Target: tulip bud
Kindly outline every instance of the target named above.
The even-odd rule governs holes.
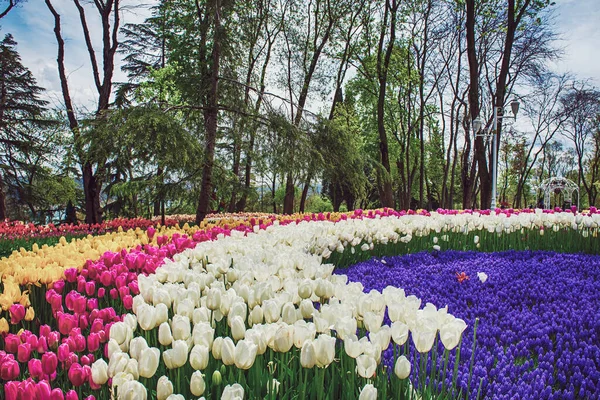
[[[211,382],[214,386],[218,386],[221,384],[222,380],[222,376],[219,370],[215,370],[213,373],[211,380]]]
[[[394,372],[397,377],[402,380],[407,378],[410,374],[411,370],[411,365],[407,358],[403,355],[396,360],[396,361],[394,369]]]

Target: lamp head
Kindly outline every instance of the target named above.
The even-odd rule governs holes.
[[[512,112],[515,118],[516,118],[517,114],[519,110],[520,104],[518,100],[514,99],[513,100],[510,104]]]

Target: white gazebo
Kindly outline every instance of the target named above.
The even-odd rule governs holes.
[[[543,194],[543,208],[552,208],[551,200],[553,195],[562,196],[562,204],[554,204],[562,207],[566,204],[573,205],[573,194],[577,191],[577,207],[579,210],[579,203],[580,195],[579,188],[576,183],[571,180],[561,177],[552,177],[543,181],[539,187]]]

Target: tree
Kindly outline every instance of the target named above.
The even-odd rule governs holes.
[[[597,189],[594,183],[598,176],[592,175],[589,180],[585,170],[589,154],[590,142],[594,137],[594,132],[597,128],[596,119],[600,112],[600,91],[584,83],[576,83],[570,90],[561,97],[561,101],[565,110],[567,117],[563,134],[565,137],[573,143],[578,172],[577,177],[578,186],[583,185],[588,197],[589,204],[595,204],[597,193]],[[591,172],[596,172],[593,168]]]
[[[119,44],[118,35],[120,20],[120,0],[94,1],[94,8],[101,20],[102,60],[102,70],[100,70],[99,64],[88,25],[85,9],[79,0],[73,0],[74,4],[78,11],[86,46],[90,60],[93,78],[98,97],[95,118],[101,118],[103,114],[109,107],[109,102],[113,87],[113,79],[115,56]],[[85,206],[86,223],[99,223],[102,219],[102,211],[100,203],[100,197],[102,186],[103,162],[98,162],[95,169],[81,139],[80,130],[80,124],[71,97],[65,65],[65,44],[61,30],[61,18],[50,0],[44,0],[54,19],[54,31],[58,47],[58,54],[57,61],[62,93],[70,128],[73,133],[76,153],[79,160],[83,177],[83,186]]]
[[[44,89],[38,86],[35,79],[27,67],[22,64],[21,59],[16,49],[17,44],[11,35],[7,34],[0,43],[0,160],[1,164],[0,177],[0,220],[7,218],[6,202],[5,195],[7,178],[14,182],[19,183],[18,179],[14,172],[26,170],[35,170],[37,165],[28,163],[24,156],[39,154],[39,136],[34,132],[53,124],[44,115],[47,105],[47,101],[41,99]]]

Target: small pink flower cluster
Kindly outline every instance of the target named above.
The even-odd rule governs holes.
[[[101,234],[118,230],[120,226],[124,230],[139,228],[144,229],[148,228],[156,224],[154,221],[141,218],[128,219],[122,218],[118,218],[98,224],[66,224],[56,225],[52,224],[44,225],[36,225],[19,221],[11,221],[7,220],[0,222],[0,238],[11,240],[23,238],[33,238],[54,237],[66,235],[74,235]],[[179,222],[175,219],[168,219],[164,222],[166,226],[174,226]]]

